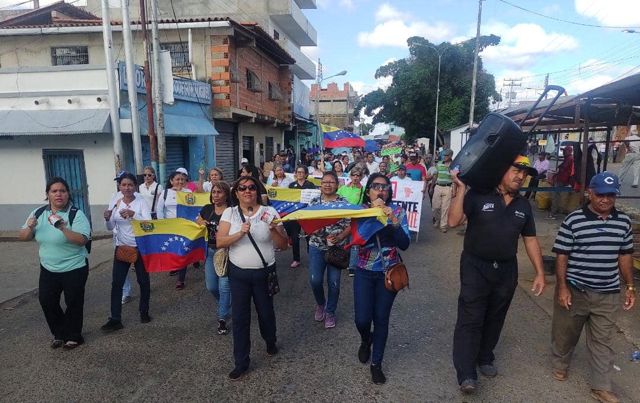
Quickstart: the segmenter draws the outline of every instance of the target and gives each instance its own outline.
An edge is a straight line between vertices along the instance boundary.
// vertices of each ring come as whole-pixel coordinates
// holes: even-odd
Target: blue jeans
[[[231,294],[228,276],[220,277],[215,272],[213,260],[216,249],[209,247],[205,263],[205,282],[207,290],[214,296],[218,303],[217,315],[219,320],[226,320],[230,317],[231,305]]]
[[[340,291],[340,284],[341,270],[333,266],[326,263],[324,256],[326,251],[313,246],[309,246],[309,280],[317,305],[324,306],[326,305],[325,310],[327,314],[335,315]],[[324,293],[324,286],[323,288],[325,269],[327,273],[328,293],[326,299]]]
[[[388,335],[389,321],[392,306],[397,293],[391,292],[386,289],[384,283],[384,272],[377,272],[366,270],[356,269],[354,281],[354,295],[355,323],[358,330],[364,343],[372,342],[372,352],[371,363],[375,365],[381,364],[383,357]],[[373,332],[370,330],[373,322]]]

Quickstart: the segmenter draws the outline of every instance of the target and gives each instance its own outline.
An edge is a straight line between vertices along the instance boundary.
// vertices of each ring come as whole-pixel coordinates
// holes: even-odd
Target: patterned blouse
[[[325,226],[322,228],[314,232],[310,235],[309,244],[321,250],[326,250],[330,247],[327,244],[327,237],[331,235],[337,235],[341,233],[346,229],[350,227],[351,220],[348,218],[340,220],[334,224]],[[321,200],[321,196],[312,199],[309,206],[322,204],[326,205],[337,202],[349,202],[339,194],[335,201],[328,202],[324,202]],[[337,244],[339,246],[347,245],[349,237],[346,237],[343,241]]]

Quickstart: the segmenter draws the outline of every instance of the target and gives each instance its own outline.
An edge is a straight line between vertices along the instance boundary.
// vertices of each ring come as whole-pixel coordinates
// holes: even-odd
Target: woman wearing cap
[[[177,218],[177,192],[186,192],[191,193],[191,190],[185,187],[187,178],[186,174],[179,171],[171,173],[167,182],[167,186],[162,195],[158,200],[157,213],[159,219],[168,218]],[[176,273],[178,277],[175,288],[178,290],[184,290],[187,267],[182,268],[174,268],[174,273]]]
[[[121,321],[122,299],[122,288],[132,263],[119,260],[117,250],[121,247],[136,247],[135,235],[130,220],[150,220],[151,216],[148,206],[142,198],[135,195],[136,183],[136,177],[130,173],[124,173],[117,178],[118,188],[122,195],[113,208],[104,212],[104,217],[107,229],[114,232],[116,250],[114,254],[111,291],[111,315],[107,323],[101,327],[102,331],[108,333],[124,328]],[[140,287],[140,297],[139,310],[141,323],[147,323],[151,321],[149,314],[150,286],[149,275],[145,269],[139,253],[134,264],[137,280]]]
[[[358,352],[358,358],[361,363],[367,363],[371,357],[370,371],[373,383],[382,384],[387,381],[381,367],[388,334],[389,320],[392,306],[397,293],[387,290],[385,286],[385,272],[388,268],[401,261],[399,250],[405,250],[409,247],[410,241],[408,225],[404,210],[399,206],[391,207],[392,193],[390,180],[385,176],[379,173],[374,173],[369,178],[366,185],[363,203],[363,207],[381,207],[387,218],[390,225],[386,226],[359,249],[354,281],[354,299],[355,323],[361,338],[361,342]]]
[[[29,241],[35,239],[38,244],[40,267],[38,296],[45,318],[53,337],[50,347],[55,348],[73,349],[83,343],[82,330],[85,286],[88,275],[87,251],[85,245],[90,239],[90,224],[83,212],[74,208],[71,201],[68,184],[63,178],[53,177],[47,182],[45,190],[47,205],[32,211],[18,235],[20,241]],[[60,305],[60,296],[64,293],[66,311]],[[75,216],[71,221],[70,214],[75,210]]]

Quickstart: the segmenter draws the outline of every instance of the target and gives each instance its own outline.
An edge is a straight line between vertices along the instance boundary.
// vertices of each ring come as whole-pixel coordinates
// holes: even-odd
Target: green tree
[[[394,123],[405,128],[407,141],[420,137],[431,137],[434,127],[438,58],[435,48],[441,56],[440,90],[438,127],[440,131],[450,129],[468,122],[475,42],[475,38],[455,45],[446,42],[436,46],[420,36],[408,38],[409,57],[382,66],[377,69],[375,77],[393,76],[392,83],[387,90],[378,89],[365,95],[357,106],[356,117],[363,108],[366,115],[373,116],[373,123]],[[483,69],[481,57],[479,59],[474,120],[479,121],[489,110],[491,100],[500,101],[500,95],[496,92],[494,77]],[[480,49],[500,43],[500,38],[494,35],[480,37]]]

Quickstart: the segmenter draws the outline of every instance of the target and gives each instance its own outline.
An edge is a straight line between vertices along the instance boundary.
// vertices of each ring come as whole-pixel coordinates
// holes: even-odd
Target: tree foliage
[[[441,54],[440,88],[438,127],[440,131],[450,129],[468,122],[475,44],[475,38],[455,45],[445,42],[436,46],[423,37],[412,37],[408,39],[409,57],[378,67],[375,78],[393,76],[392,83],[387,90],[378,89],[363,96],[356,109],[356,117],[362,108],[366,114],[373,117],[373,123],[394,123],[404,128],[408,139],[432,136],[435,122],[436,90],[438,70],[438,54]],[[496,92],[494,77],[482,69],[482,61],[479,57],[474,119],[479,120],[488,112],[491,100],[500,100],[500,95]],[[500,38],[494,35],[480,36],[480,49],[499,44]]]

